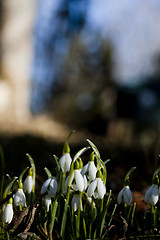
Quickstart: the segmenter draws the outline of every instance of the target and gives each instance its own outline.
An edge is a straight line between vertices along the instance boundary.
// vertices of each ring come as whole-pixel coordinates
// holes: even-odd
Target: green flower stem
[[[67,193],[65,202],[64,206],[64,210],[63,214],[61,227],[60,236],[64,239],[65,234],[65,230],[67,218],[68,209],[69,205],[69,200],[70,194],[71,186],[68,186],[67,189]]]
[[[157,211],[157,207],[153,206],[151,206],[151,224],[153,227],[154,229],[156,227],[157,223],[157,218],[156,213]]]
[[[69,203],[69,199],[70,195],[71,186],[68,186],[67,189],[67,193],[66,197],[67,203]]]
[[[59,178],[58,185],[57,193],[59,194],[61,190],[62,182],[62,178],[63,172],[61,170]]]
[[[80,217],[81,213],[82,201],[82,192],[80,192],[79,195],[80,200],[78,208],[77,216],[77,220],[76,224],[77,222],[76,227],[76,235],[78,239],[80,236]]]
[[[101,214],[103,211],[103,209],[104,199],[105,198],[101,199],[100,210]]]
[[[51,212],[51,217],[49,225],[49,230],[50,240],[52,240],[52,233],[54,225],[56,214],[57,209],[58,205],[58,203],[57,199],[56,199],[53,204],[52,213]]]
[[[62,194],[64,192],[65,188],[65,187],[66,173],[64,172],[62,172]]]
[[[131,225],[133,228],[133,223],[135,211],[136,207],[136,203],[134,203],[131,217]]]

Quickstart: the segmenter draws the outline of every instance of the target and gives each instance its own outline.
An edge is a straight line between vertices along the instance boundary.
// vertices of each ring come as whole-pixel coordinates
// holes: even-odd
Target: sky
[[[91,0],[87,20],[89,25],[95,30],[100,31],[103,37],[111,40],[114,46],[114,57],[115,69],[114,74],[115,78],[119,83],[124,85],[133,84],[137,84],[148,76],[152,75],[155,71],[154,64],[155,59],[158,53],[160,54],[160,1],[158,0],[116,0]]]

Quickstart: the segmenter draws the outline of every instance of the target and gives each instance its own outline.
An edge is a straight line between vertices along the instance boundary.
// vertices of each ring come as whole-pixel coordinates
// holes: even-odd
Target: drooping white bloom
[[[83,177],[80,172],[80,169],[75,169],[73,172],[70,183],[71,187],[74,191],[80,191],[80,192],[84,191],[87,187],[87,181],[86,177]],[[65,189],[67,189],[68,182],[69,178],[69,175],[66,179],[65,184]]]
[[[33,180],[32,176],[28,175],[25,180],[23,185],[24,187],[24,192],[29,193],[27,194],[31,193],[31,192],[33,188]]]
[[[106,189],[101,178],[96,178],[95,180],[91,182],[88,188],[87,193],[88,197],[92,197],[102,199],[104,196],[106,192]]]
[[[49,208],[51,204],[51,197],[49,195],[45,195],[44,201],[44,205],[47,212],[49,211]]]
[[[146,191],[144,200],[146,203],[148,200],[153,207],[158,201],[159,197],[159,192],[158,185],[156,184],[152,184],[148,190]]]
[[[119,205],[120,203],[121,205],[122,199],[126,205],[127,204],[128,207],[131,203],[132,201],[132,194],[130,189],[129,186],[124,186],[123,188],[119,193],[117,197],[117,201]]]
[[[77,211],[78,208],[80,203],[80,199],[79,194],[74,194],[74,195],[71,202],[72,208],[74,212]]]
[[[25,195],[23,191],[23,189],[19,188],[18,189],[15,195],[14,196],[14,205],[16,206],[20,206],[21,204],[22,208],[26,205],[26,199]]]
[[[13,203],[12,205],[13,201],[14,200],[12,200],[8,202],[5,206],[3,214],[3,219],[4,223],[6,223],[10,224],[13,218]]]
[[[70,155],[70,153],[64,153],[61,157],[59,161],[60,161],[62,170],[63,172],[67,172],[70,171],[70,167],[71,165],[72,159]]]
[[[81,192],[83,191],[85,186],[84,185],[84,179],[82,175],[81,174],[79,169],[75,169],[73,175],[73,181],[74,181],[76,182],[72,184],[72,187],[76,192],[77,190]]]
[[[48,193],[48,194],[50,197],[54,197],[57,191],[58,185],[57,181],[55,177],[51,177],[47,179],[43,184],[41,188],[41,194]]]
[[[82,175],[86,174],[88,172],[89,181],[91,181],[95,180],[97,171],[97,169],[94,163],[94,161],[90,161],[82,168],[81,173]]]

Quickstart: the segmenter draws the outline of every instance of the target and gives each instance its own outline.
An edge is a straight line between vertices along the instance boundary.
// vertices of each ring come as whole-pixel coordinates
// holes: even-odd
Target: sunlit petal
[[[84,179],[79,170],[74,170],[75,177],[76,185],[79,191],[82,192],[84,189]]]
[[[79,195],[77,194],[75,194],[72,199],[71,203],[73,211],[77,211],[80,201]]]
[[[16,206],[20,206],[21,204],[22,208],[24,207],[26,203],[26,199],[25,195],[23,191],[23,189],[18,189],[15,195],[14,196],[14,205]]]
[[[6,223],[10,224],[13,218],[13,205],[8,203],[8,204],[5,205],[5,208],[3,214],[3,221]]]
[[[47,190],[51,181],[51,177],[47,179],[43,184],[41,188],[41,194],[47,193],[46,192]]]
[[[92,197],[94,194],[95,190],[97,186],[97,180],[96,179],[92,182],[91,182],[88,188],[87,193],[88,197]]]
[[[106,189],[104,185],[102,180],[101,179],[101,178],[98,179],[97,177],[97,186],[98,194],[98,198],[101,199],[103,198],[106,192]]]
[[[72,161],[72,159],[69,153],[66,153],[62,155],[60,159],[60,161],[63,173],[64,172],[68,172],[70,170],[70,166]]]
[[[83,176],[84,180],[84,190],[88,189],[87,188],[87,184],[88,186],[87,181],[87,179],[85,175]]]
[[[45,195],[44,201],[44,205],[47,212],[49,212],[49,208],[51,203],[51,197],[49,195]]]
[[[95,180],[97,171],[97,169],[93,161],[92,161],[90,162],[89,163],[89,168],[88,166],[89,174],[89,180],[91,181]]]
[[[29,194],[30,193],[31,193],[33,186],[33,180],[32,176],[30,176],[28,175],[25,180],[24,183],[23,187],[24,185],[24,191]]]

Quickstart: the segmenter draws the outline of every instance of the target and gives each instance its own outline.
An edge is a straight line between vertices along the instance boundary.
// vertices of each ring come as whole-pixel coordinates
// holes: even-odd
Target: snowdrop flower
[[[150,187],[146,192],[144,200],[146,203],[148,200],[153,207],[158,201],[159,197],[159,187],[158,189],[159,182],[159,178],[157,174],[154,174],[153,177],[152,181],[152,185]]]
[[[65,172],[65,173],[70,171],[70,167],[71,165],[72,159],[70,155],[70,149],[68,144],[67,143],[66,148],[64,151],[65,151],[63,155],[61,157],[59,161],[60,161],[61,167],[63,172]]]
[[[88,188],[87,193],[88,197],[92,197],[93,196],[94,198],[103,199],[103,198],[106,193],[106,189],[100,176],[101,175],[99,170],[97,173],[97,176],[95,180],[91,182]]]
[[[50,197],[54,197],[57,191],[58,184],[56,179],[55,177],[51,177],[47,179],[43,184],[41,188],[41,194],[48,193],[48,194]]]
[[[25,193],[29,193],[27,194],[31,193],[31,192],[33,188],[33,183],[34,185],[33,180],[32,174],[32,170],[30,167],[28,175],[25,180],[23,185],[24,187],[23,188]]]
[[[129,186],[124,186],[123,188],[119,193],[117,197],[117,201],[119,205],[120,203],[121,205],[122,199],[126,205],[127,204],[128,207],[131,203],[132,201],[132,194],[130,189]]]
[[[68,183],[69,177],[69,175],[67,178],[65,183],[65,187],[66,189],[68,184],[71,185],[71,188],[76,191],[80,191],[80,192],[84,191],[85,187],[87,187],[87,179],[86,179],[82,176],[80,171],[82,170],[80,169],[79,168],[79,162],[76,160],[74,164],[74,170],[72,174],[72,176],[70,182],[71,183]]]
[[[146,203],[148,200],[153,207],[158,201],[159,197],[159,192],[158,185],[154,184],[152,184],[148,190],[146,192],[144,200]]]
[[[26,204],[26,199],[25,195],[23,191],[23,186],[22,182],[19,182],[19,187],[15,195],[14,196],[14,204],[17,208],[17,206],[21,206],[23,208]]]
[[[13,200],[14,199],[10,198],[9,201],[5,206],[3,214],[3,219],[4,223],[6,223],[10,224],[13,218]]]
[[[44,205],[47,212],[49,212],[49,208],[51,204],[51,197],[49,195],[45,195],[44,201]]]
[[[97,169],[94,163],[94,154],[93,152],[90,156],[90,161],[82,168],[81,173],[83,176],[88,172],[89,181],[91,181],[95,180],[97,171]]]
[[[73,199],[72,197],[71,205],[74,212],[77,211],[78,208],[80,203],[80,198],[79,194],[74,194]]]

